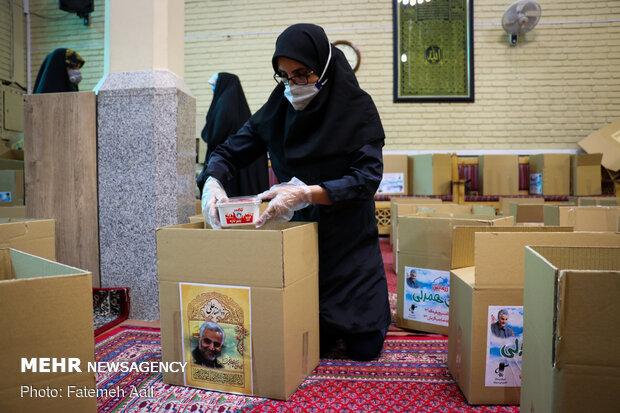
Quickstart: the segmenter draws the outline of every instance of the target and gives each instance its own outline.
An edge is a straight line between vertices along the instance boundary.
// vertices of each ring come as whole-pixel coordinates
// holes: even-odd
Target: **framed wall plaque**
[[[473,29],[473,0],[393,0],[394,92],[394,102],[437,102],[441,101],[474,102]]]

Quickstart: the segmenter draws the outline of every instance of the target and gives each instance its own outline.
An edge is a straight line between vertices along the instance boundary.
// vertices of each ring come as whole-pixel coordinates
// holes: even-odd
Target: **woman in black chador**
[[[71,92],[78,91],[78,83],[82,80],[81,69],[85,62],[83,58],[76,52],[70,49],[64,48],[59,48],[48,54],[42,63],[35,81],[33,91],[34,94],[43,93],[52,93]]]
[[[206,123],[201,133],[202,138],[207,144],[207,152],[204,162],[203,170],[197,181],[199,187],[203,186],[207,177],[205,171],[211,155],[217,147],[233,134],[250,118],[251,113],[238,76],[228,73],[222,72],[214,76],[214,95],[206,117]],[[236,175],[223,186],[229,196],[255,195],[267,189],[269,185],[267,151],[246,167],[237,170]]]
[[[207,168],[202,200],[204,216],[213,228],[220,227],[214,202],[227,196],[220,183],[228,181],[237,168],[247,164],[265,151],[269,151],[272,167],[280,183],[258,196],[271,201],[257,222],[258,227],[271,220],[282,220],[292,216],[294,221],[314,221],[319,223],[319,291],[321,350],[323,355],[339,337],[344,340],[349,358],[368,361],[379,354],[390,322],[390,314],[385,275],[380,249],[373,197],[383,176],[382,147],[384,143],[384,131],[376,108],[370,96],[360,88],[353,72],[343,53],[332,45],[321,27],[310,24],[296,24],[288,28],[278,37],[272,63],[277,84],[263,107],[249,119],[238,132],[215,150]]]

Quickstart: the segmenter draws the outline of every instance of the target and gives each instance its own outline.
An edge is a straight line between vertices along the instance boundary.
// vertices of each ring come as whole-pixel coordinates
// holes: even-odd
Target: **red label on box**
[[[253,213],[244,213],[243,208],[238,208],[233,211],[233,213],[225,215],[227,225],[228,224],[251,224],[253,221]]]

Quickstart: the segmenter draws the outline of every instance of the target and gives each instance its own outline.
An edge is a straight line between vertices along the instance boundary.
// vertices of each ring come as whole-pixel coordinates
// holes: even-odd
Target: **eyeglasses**
[[[308,78],[315,73],[311,71],[305,74],[297,75],[289,78],[285,75],[276,73],[273,75],[273,79],[278,83],[288,83],[291,81],[296,85],[305,85],[309,83]]]

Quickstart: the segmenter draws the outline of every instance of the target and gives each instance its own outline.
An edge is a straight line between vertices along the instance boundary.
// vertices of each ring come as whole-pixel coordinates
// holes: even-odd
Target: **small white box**
[[[223,202],[219,200],[216,204],[218,210],[221,227],[230,227],[254,224],[259,217],[261,200],[257,197],[234,197]]]

